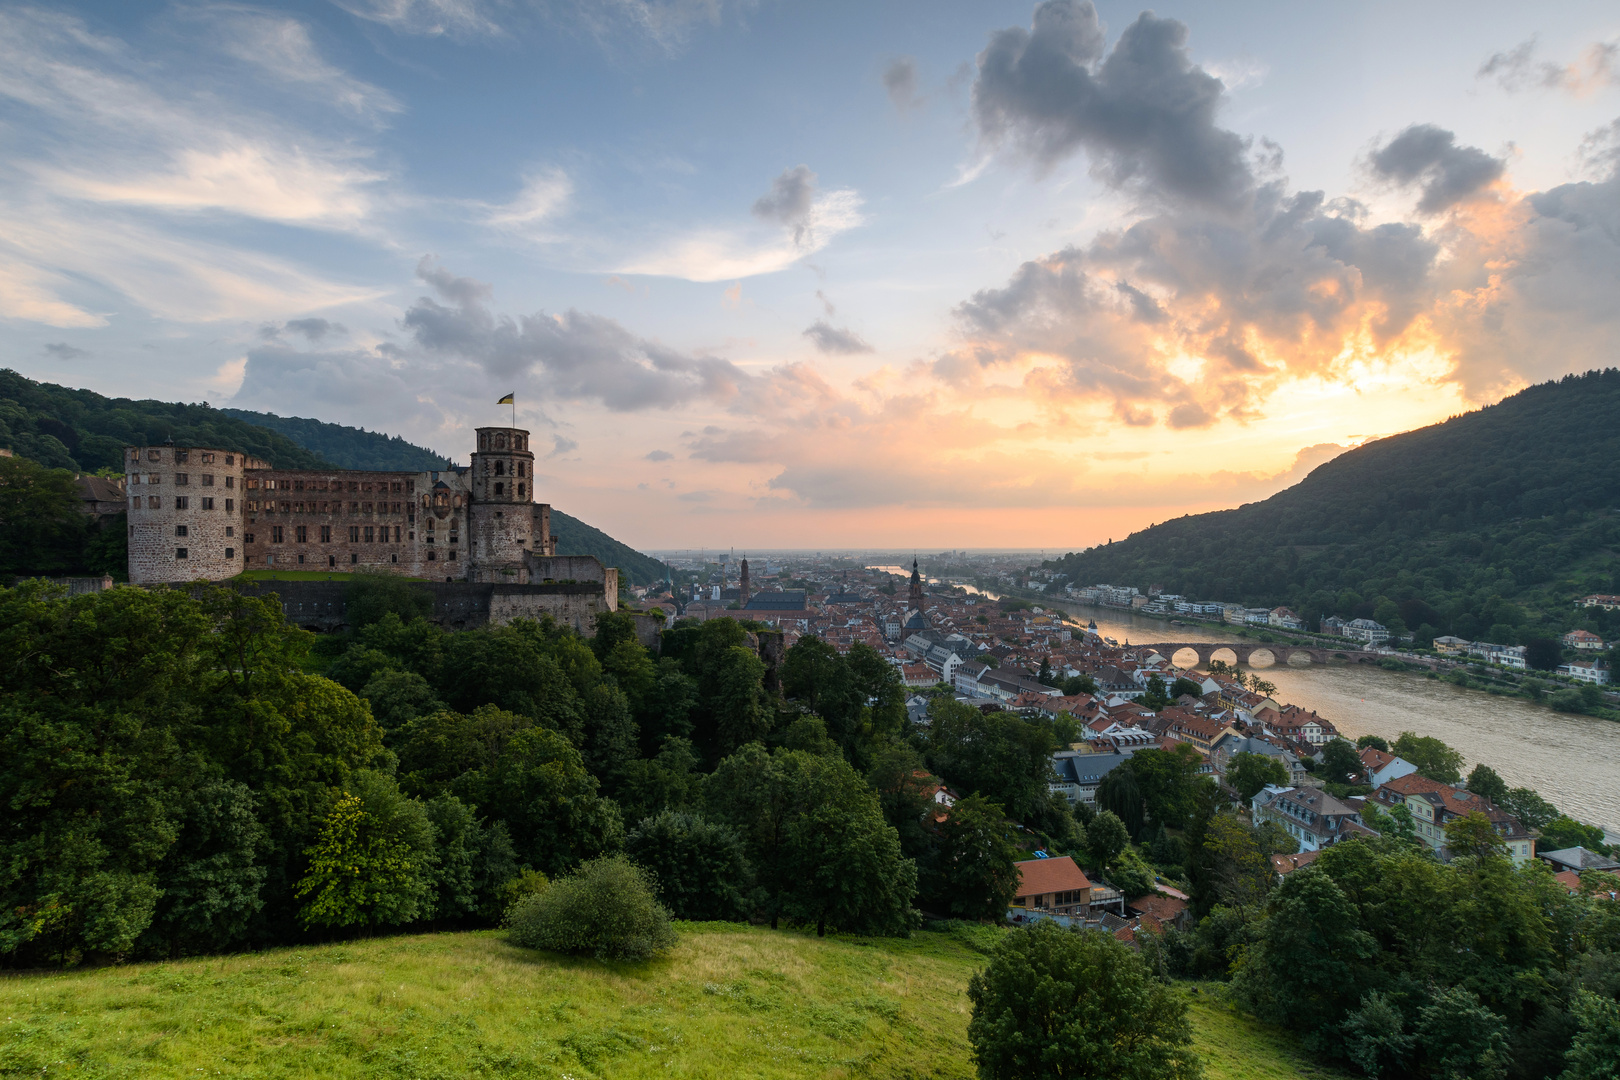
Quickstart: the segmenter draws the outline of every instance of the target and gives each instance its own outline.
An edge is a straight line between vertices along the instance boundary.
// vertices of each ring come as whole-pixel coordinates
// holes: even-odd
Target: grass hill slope
[[[1365,444],[1317,468],[1298,484],[1260,503],[1165,522],[1125,539],[1049,562],[1075,582],[1150,586],[1194,597],[1269,606],[1288,605],[1310,620],[1329,614],[1399,623],[1399,628],[1502,641],[1561,632],[1579,625],[1605,633],[1620,632],[1620,615],[1574,611],[1571,601],[1588,592],[1620,591],[1620,372],[1610,368],[1531,387],[1495,405],[1432,426]]]
[[[726,924],[681,924],[682,943],[666,958],[641,965],[572,959],[514,948],[496,931],[387,938],[172,963],[0,977],[0,1075],[67,1075],[103,1078],[226,1076],[335,1080],[365,1077],[743,1077],[764,1080],[810,1077],[971,1078],[967,979],[985,960],[973,947],[994,930],[915,934],[910,940],[829,938]],[[1309,1064],[1282,1034],[1218,1005],[1207,988],[1192,998],[1196,1040],[1210,1080],[1275,1080],[1340,1076]]]

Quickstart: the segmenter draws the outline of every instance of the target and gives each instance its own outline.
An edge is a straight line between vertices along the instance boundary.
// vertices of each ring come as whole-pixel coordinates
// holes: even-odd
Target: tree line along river
[[[1368,733],[1393,740],[1403,730],[1439,738],[1465,755],[1469,768],[1480,762],[1496,770],[1510,786],[1531,787],[1572,817],[1604,827],[1612,840],[1620,830],[1620,723],[1583,715],[1558,713],[1522,698],[1493,696],[1428,677],[1422,672],[1390,672],[1371,665],[1338,663],[1329,665],[1274,665],[1256,669],[1278,688],[1278,699],[1315,711],[1351,740]],[[1172,626],[1166,621],[1109,609],[1080,606],[1067,608],[1077,621],[1094,620],[1103,636],[1135,644],[1175,641],[1221,642],[1241,640],[1234,634],[1203,626]]]

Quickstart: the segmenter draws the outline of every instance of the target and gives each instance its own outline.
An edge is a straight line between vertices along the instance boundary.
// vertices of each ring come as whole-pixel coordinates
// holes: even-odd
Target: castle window
[[[234,488],[234,484],[235,476],[227,476],[225,486],[228,488]]]
[[[504,492],[504,485],[501,483],[495,483],[495,495],[502,495]]]
[[[214,474],[203,474],[201,477],[201,482],[202,486],[214,486]]]
[[[504,475],[504,462],[498,461],[495,464],[495,475]]]
[[[254,544],[254,534],[250,533],[244,534],[244,542],[247,544]]]
[[[234,537],[234,527],[228,525],[225,529],[225,535],[228,539]]]
[[[320,543],[330,543],[332,539],[332,530],[330,525],[320,526]]]
[[[449,539],[449,543],[454,544],[458,543],[459,539],[459,535],[452,533]]]
[[[185,473],[177,473],[175,477],[175,483],[178,485],[188,485],[189,481],[189,474]]]
[[[427,561],[436,561],[436,555],[435,551],[430,549],[427,554]]]
[[[271,542],[278,544],[284,542],[284,527],[277,525],[272,527],[272,535]]]
[[[294,490],[304,490],[305,484],[303,480],[295,480],[293,483]]]
[[[329,556],[329,567],[336,567],[336,559],[335,555],[331,555],[333,556]]]
[[[201,456],[201,461],[206,464],[212,464],[215,460],[215,455],[212,453],[203,453]]]
[[[129,476],[129,483],[133,485],[138,485],[141,481],[139,473],[131,473]]]
[[[185,547],[176,547],[176,559],[183,560],[188,558],[188,549]]]
[[[225,550],[225,559],[234,559],[235,555],[235,549],[228,546]]]
[[[225,510],[231,513],[234,509],[234,500],[229,498],[225,499]]]
[[[398,525],[393,528],[393,539],[396,544],[401,540],[401,529]]]
[[[234,464],[234,455],[227,454],[225,458],[225,464],[229,466]]]
[[[188,526],[184,525],[178,525],[176,528],[176,537],[188,537]]]
[[[521,477],[526,475],[525,465],[521,462],[516,465],[516,474]]]
[[[351,526],[349,529],[349,542],[356,543],[360,540],[360,526]]]
[[[351,564],[358,564],[358,555],[354,553],[351,553]]]
[[[398,554],[391,554],[391,563],[398,563]]]
[[[178,464],[187,462],[189,455],[188,451],[184,450],[176,450],[175,455],[175,462]]]
[[[175,509],[189,509],[189,497],[182,496],[175,499]]]
[[[161,461],[161,452],[157,450],[147,450],[147,460],[152,461]]]
[[[456,549],[451,549],[446,557],[450,561],[456,561]]]
[[[301,543],[307,543],[307,526],[300,525],[296,527],[295,532],[296,538],[296,542]]]
[[[525,498],[525,485],[520,483],[517,487],[517,494],[519,499]]]

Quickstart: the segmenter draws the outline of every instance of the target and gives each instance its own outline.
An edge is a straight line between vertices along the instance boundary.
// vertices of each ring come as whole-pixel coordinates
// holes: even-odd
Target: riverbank
[[[1620,762],[1620,723],[1581,714],[1561,713],[1521,697],[1490,694],[1478,688],[1465,688],[1424,671],[1392,671],[1370,664],[1278,664],[1264,667],[1262,677],[1276,686],[1278,699],[1318,712],[1351,740],[1368,733],[1392,740],[1406,730],[1440,739],[1464,754],[1468,767],[1482,762],[1497,771],[1510,785],[1533,788],[1572,816],[1606,828],[1612,836],[1620,831],[1620,784],[1615,783],[1616,762]],[[1105,636],[1146,644],[1163,637],[1164,622],[1113,609],[1097,609],[1094,619]],[[1179,641],[1231,641],[1230,627],[1187,626],[1173,628]]]

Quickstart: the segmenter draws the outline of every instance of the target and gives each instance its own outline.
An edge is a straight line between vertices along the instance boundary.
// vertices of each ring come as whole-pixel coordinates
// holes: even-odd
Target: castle
[[[618,572],[592,557],[559,557],[550,530],[550,506],[534,501],[533,463],[528,431],[511,427],[476,428],[477,446],[469,466],[430,472],[281,469],[228,450],[170,446],[125,448],[130,583],[147,584],[226,580],[249,570],[311,571],[329,574],[379,572],[426,580],[495,586],[488,608],[492,621],[550,613],[576,625],[598,610],[617,610]],[[588,598],[582,603],[542,599],[577,593]]]

